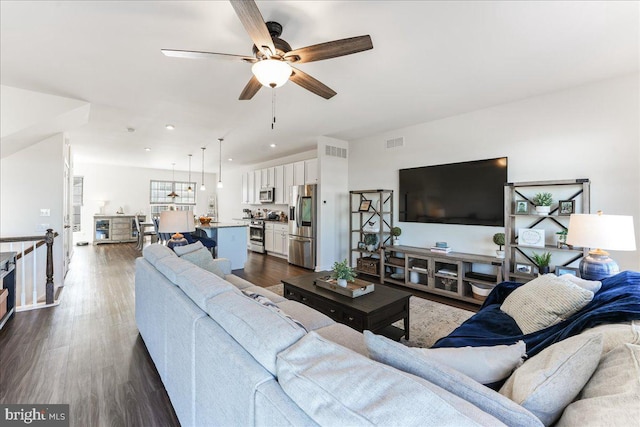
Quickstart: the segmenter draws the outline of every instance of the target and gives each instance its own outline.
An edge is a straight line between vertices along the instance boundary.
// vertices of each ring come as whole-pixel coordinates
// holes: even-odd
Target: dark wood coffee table
[[[411,293],[395,289],[376,283],[374,292],[354,298],[348,297],[314,285],[315,279],[329,275],[331,271],[324,271],[288,278],[282,280],[284,287],[284,297],[300,302],[319,311],[337,321],[360,331],[369,330],[389,337],[398,341],[403,335],[409,340],[409,300]],[[395,322],[404,318],[404,330],[391,326]]]

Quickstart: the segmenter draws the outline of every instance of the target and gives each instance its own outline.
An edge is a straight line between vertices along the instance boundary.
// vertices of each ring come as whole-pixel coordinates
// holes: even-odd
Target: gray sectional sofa
[[[135,292],[136,320],[141,335],[161,377],[182,426],[231,426],[396,425],[400,426],[483,425],[543,425],[532,413],[480,384],[473,385],[445,368],[434,367],[444,373],[437,381],[429,381],[370,358],[364,335],[306,306],[283,298],[231,274],[229,262],[223,259],[215,260],[219,275],[196,266],[160,244],[145,247],[142,258],[136,260]],[[464,392],[454,391],[463,384]]]

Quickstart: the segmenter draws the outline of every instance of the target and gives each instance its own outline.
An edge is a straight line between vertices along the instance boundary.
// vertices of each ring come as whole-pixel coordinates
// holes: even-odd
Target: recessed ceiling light
[[[270,144],[271,149],[272,148],[275,148],[277,145],[274,143]]]
[[[165,126],[167,130],[174,130],[175,128],[175,126],[171,124],[168,124]]]
[[[232,158],[228,158],[229,163],[230,162],[234,160]]]
[[[148,152],[151,151],[151,148],[147,147],[145,147],[144,150]]]

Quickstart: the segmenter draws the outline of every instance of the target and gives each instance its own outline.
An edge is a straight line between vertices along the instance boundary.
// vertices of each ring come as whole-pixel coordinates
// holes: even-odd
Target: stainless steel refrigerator
[[[300,185],[291,187],[289,214],[288,262],[295,265],[310,269],[315,269],[316,260],[317,206],[317,185]]]

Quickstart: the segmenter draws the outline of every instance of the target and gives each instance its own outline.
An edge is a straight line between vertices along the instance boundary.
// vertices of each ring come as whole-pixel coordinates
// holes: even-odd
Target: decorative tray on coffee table
[[[358,297],[373,292],[376,286],[373,283],[356,278],[353,282],[348,282],[346,287],[337,286],[337,280],[333,279],[329,276],[325,276],[319,278],[314,281],[314,284],[319,287],[353,298]]]

